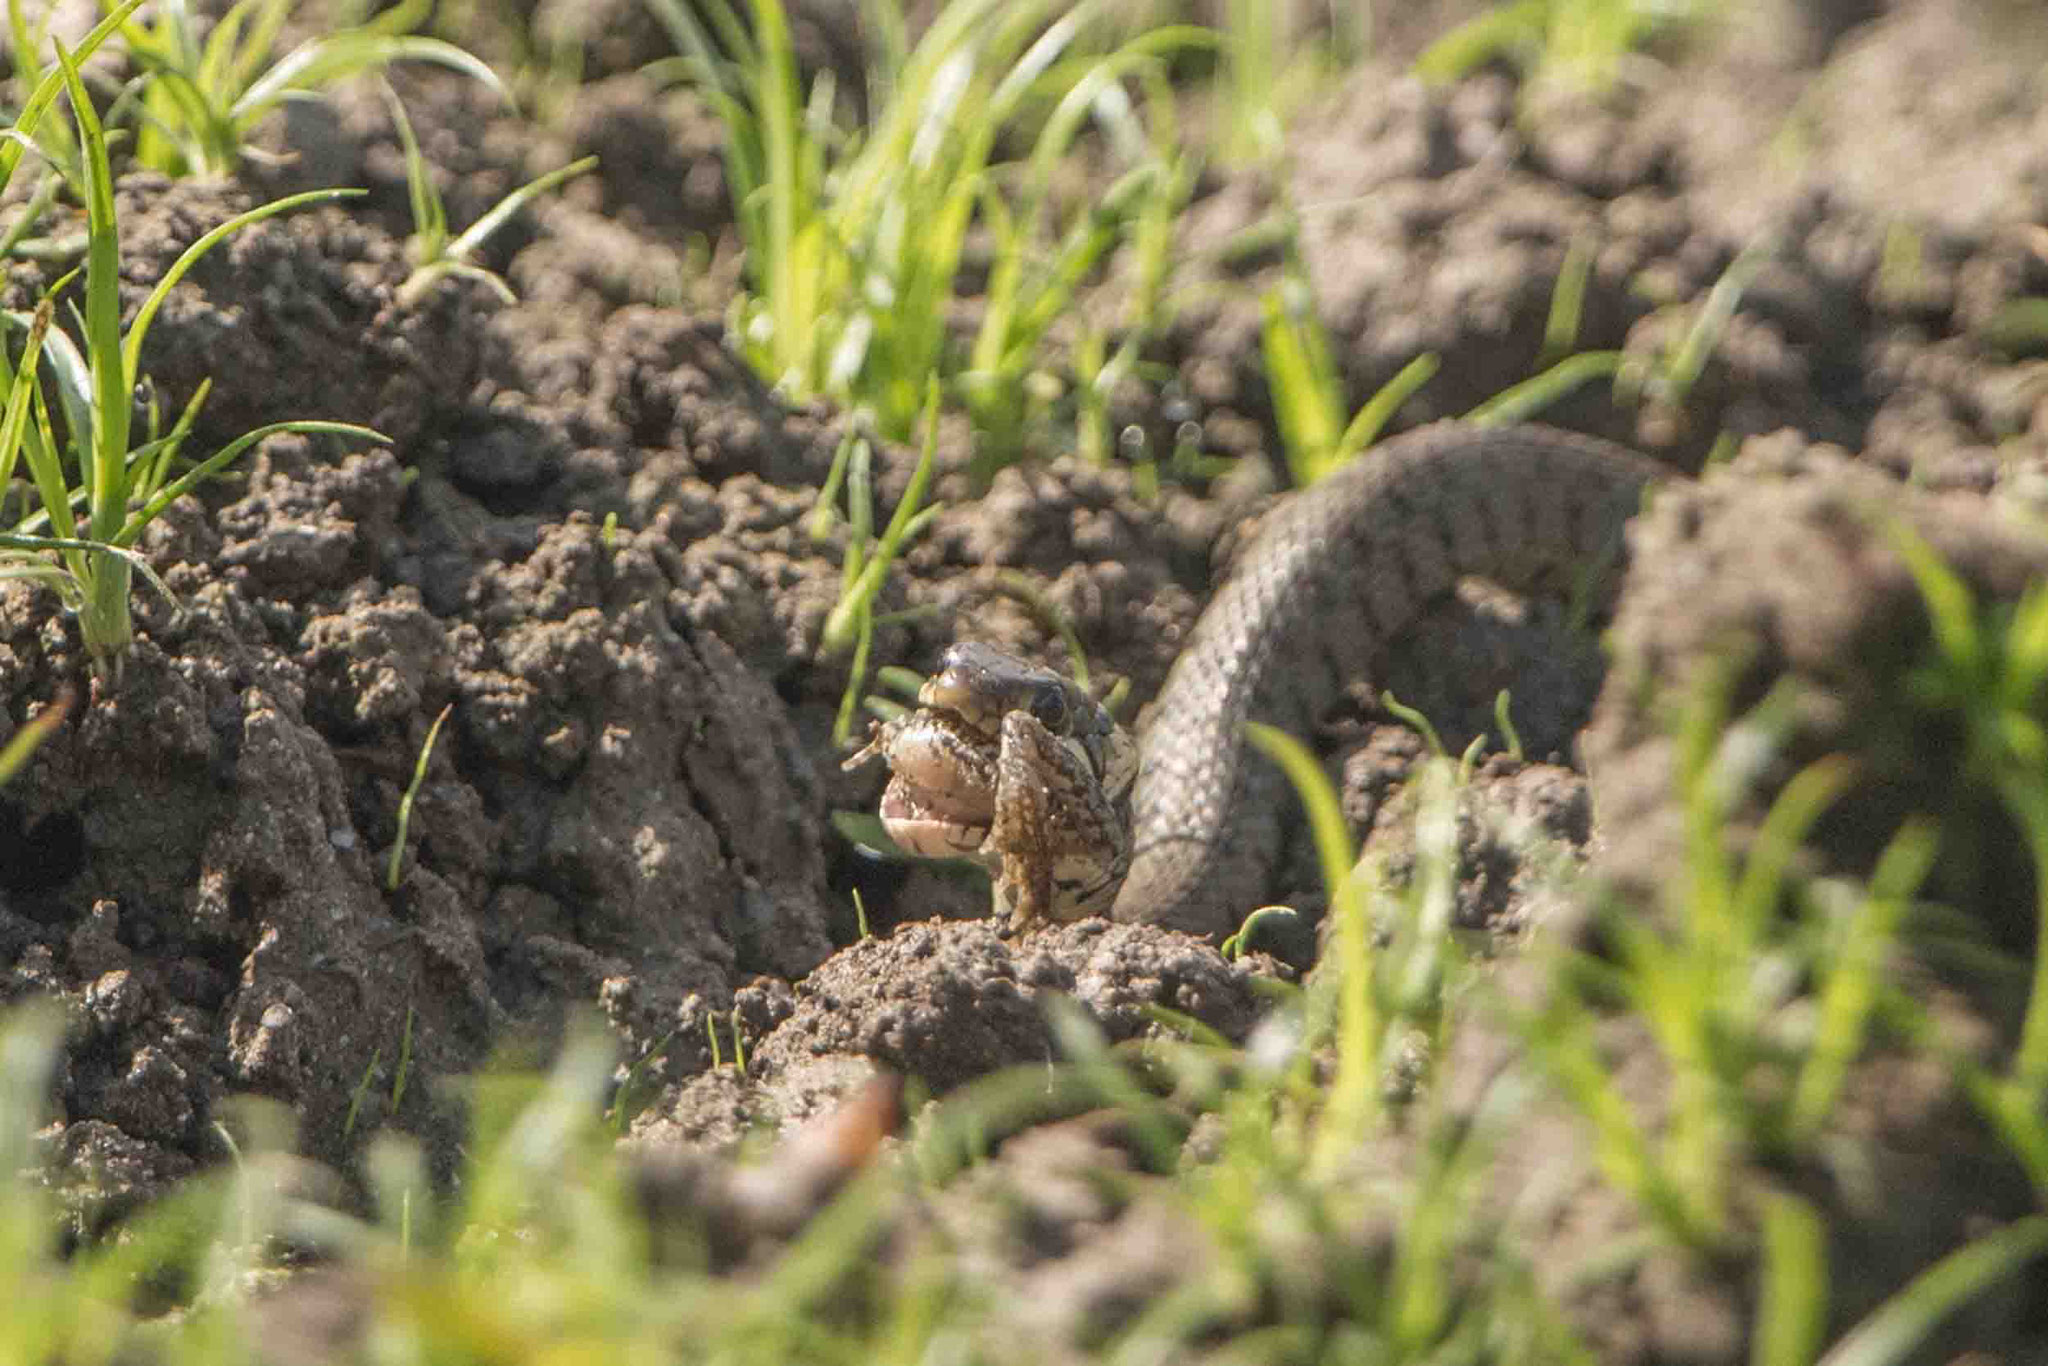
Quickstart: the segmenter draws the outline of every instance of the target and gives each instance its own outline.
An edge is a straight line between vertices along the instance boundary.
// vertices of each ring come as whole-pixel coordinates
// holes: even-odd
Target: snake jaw
[[[919,690],[919,710],[872,729],[869,744],[845,762],[850,769],[879,756],[893,771],[878,812],[892,839],[907,852],[934,857],[974,857],[994,875],[996,911],[1015,929],[1043,920],[1070,920],[1108,909],[1129,859],[1129,799],[1137,768],[1135,744],[1098,703],[1070,681],[979,643],[955,645],[942,656],[941,667]]]

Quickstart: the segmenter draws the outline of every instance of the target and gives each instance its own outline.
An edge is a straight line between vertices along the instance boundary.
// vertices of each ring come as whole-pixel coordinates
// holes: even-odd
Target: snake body
[[[1092,699],[1057,676],[972,641],[949,649],[915,713],[877,728],[849,766],[884,757],[895,771],[881,814],[905,848],[979,857],[995,876],[997,908],[1017,927],[1099,913],[1211,935],[1226,932],[1262,901],[1296,803],[1277,767],[1246,755],[1247,720],[1305,735],[1428,604],[1471,576],[1517,591],[1576,587],[1598,603],[1613,590],[1624,525],[1665,472],[1657,463],[1613,443],[1544,427],[1439,423],[1386,441],[1270,512],[1199,620],[1170,672],[1133,759],[1127,739]]]
[[[1487,427],[1447,421],[1386,440],[1310,488],[1294,493],[1268,516],[1201,617],[1171,671],[1140,741],[1130,869],[1113,907],[1115,919],[1162,924],[1206,935],[1229,930],[1260,902],[1296,805],[1278,768],[1248,753],[1242,725],[1256,720],[1302,736],[1335,706],[1348,678],[1364,675],[1393,639],[1461,578],[1482,577],[1515,591],[1568,586],[1589,572],[1588,591],[1611,594],[1624,525],[1666,470],[1642,455],[1610,442],[1535,425]]]

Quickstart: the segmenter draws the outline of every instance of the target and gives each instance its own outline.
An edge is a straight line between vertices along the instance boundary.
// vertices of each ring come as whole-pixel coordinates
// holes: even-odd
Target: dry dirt
[[[53,994],[72,1017],[48,1139],[83,1232],[224,1155],[211,1124],[226,1097],[254,1091],[290,1106],[307,1153],[344,1169],[379,1125],[418,1134],[447,1171],[465,1122],[449,1079],[518,1044],[543,1051],[571,1010],[598,1009],[652,1095],[638,1139],[712,1146],[825,1109],[877,1065],[944,1091],[1053,1051],[1042,999],[1067,994],[1114,1040],[1144,1036],[1160,1004],[1242,1041],[1260,1013],[1253,978],[1293,970],[1155,930],[1088,923],[1014,944],[977,921],[981,893],[933,870],[874,863],[835,834],[829,813],[873,803],[874,780],[840,774],[828,736],[846,664],[817,656],[841,552],[805,529],[844,419],[778,401],[721,342],[736,270],[716,126],[689,94],[656,92],[634,73],[652,36],[592,22],[584,84],[543,124],[507,116],[462,81],[410,72],[400,84],[458,221],[573,154],[606,160],[492,245],[520,304],[457,281],[402,309],[406,192],[388,114],[367,91],[296,109],[279,135],[300,159],[238,187],[121,181],[130,306],[180,249],[255,198],[315,183],[368,186],[367,200],[257,225],[209,256],[163,310],[142,365],[173,404],[213,377],[197,448],[279,418],[327,417],[374,425],[388,449],[280,437],[157,524],[142,546],[180,604],[138,593],[141,639],[117,688],[90,679],[74,628],[44,590],[0,587],[0,739],[67,687],[82,703],[0,801],[0,1001]],[[941,445],[943,515],[903,565],[889,603],[930,609],[877,637],[877,659],[921,668],[963,634],[1057,661],[1059,641],[1000,576],[1021,573],[1070,619],[1092,661],[1150,698],[1207,595],[1220,546],[1278,481],[1256,306],[1279,263],[1228,249],[1286,195],[1302,208],[1303,254],[1353,396],[1368,394],[1425,349],[1444,362],[1399,423],[1457,414],[1534,370],[1557,272],[1574,249],[1591,260],[1580,345],[1658,357],[1746,246],[1769,254],[1687,402],[1620,407],[1591,385],[1548,419],[1633,442],[1693,474],[1721,432],[1747,441],[1735,461],[1662,497],[1637,529],[1608,665],[1556,609],[1482,599],[1446,605],[1375,680],[1436,719],[1456,748],[1510,685],[1532,763],[1490,760],[1465,799],[1460,923],[1510,942],[1547,919],[1560,937],[1593,935],[1534,868],[1591,861],[1653,907],[1674,867],[1667,699],[1739,645],[1738,708],[1792,677],[1803,699],[1765,793],[1816,754],[1854,752],[1872,779],[1824,832],[1822,866],[1856,871],[1905,811],[1983,811],[1981,848],[1940,886],[2007,948],[2029,944],[2027,869],[1943,730],[1916,716],[1905,677],[1926,646],[1912,581],[1866,511],[1901,512],[1990,600],[2048,572],[2048,541],[2020,519],[2048,498],[2048,372],[2000,333],[2000,307],[2048,286],[2032,224],[2048,221],[2048,121],[2036,21],[1990,0],[1771,9],[1776,26],[1706,43],[1605,101],[1541,99],[1499,68],[1435,90],[1402,74],[1413,40],[1361,65],[1299,119],[1283,172],[1208,171],[1181,228],[1187,299],[1156,351],[1178,378],[1170,401],[1130,394],[1118,417],[1161,441],[1193,412],[1206,452],[1242,458],[1238,475],[1141,500],[1128,473],[1045,452],[974,494],[959,430]],[[1860,1070],[1849,1107],[1882,1159],[1860,1187],[1818,1172],[1753,1172],[1822,1199],[1859,1300],[1834,1306],[1844,1325],[1981,1224],[2032,1211],[2032,1196],[1945,1076],[1898,1056]],[[1062,1200],[1077,1161],[1123,1161],[1101,1136],[1059,1129],[1019,1151],[1011,1182],[1045,1202],[1037,1242],[986,1251],[1052,1345],[1094,1340],[1199,1261],[1158,1202]],[[1667,1257],[1566,1305],[1606,1361],[1738,1361],[1754,1274]],[[1553,1181],[1559,1267],[1641,1229],[1640,1217],[1591,1176],[1585,1137],[1559,1119],[1502,1171],[1498,1196]],[[1365,707],[1324,736],[1354,819],[1399,871],[1414,736]],[[2039,1351],[2048,1281],[1991,1294],[1940,1353]],[[1930,988],[1963,1035],[2004,1038],[2011,1000],[1954,984]],[[400,797],[431,722],[453,706],[412,814],[397,890],[384,889]],[[705,1023],[738,1020],[749,1072],[712,1071]],[[1609,1050],[1642,1060],[1641,1104],[1662,1104],[1651,1048],[1618,1023]],[[1482,1077],[1507,1042],[1478,1033],[1454,1065]],[[913,453],[884,447],[879,494],[901,493]],[[15,265],[6,302],[26,303],[55,271]],[[805,39],[813,62],[845,61],[826,25]],[[395,1113],[384,1104],[403,1051],[413,1076]],[[1299,860],[1276,892],[1313,887]],[[877,937],[857,936],[856,886]]]

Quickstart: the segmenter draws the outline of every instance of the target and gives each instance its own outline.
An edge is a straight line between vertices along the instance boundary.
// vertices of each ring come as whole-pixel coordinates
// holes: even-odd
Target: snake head
[[[1113,893],[1128,847],[1128,795],[1136,773],[1136,747],[1089,692],[1052,670],[1029,664],[985,643],[963,642],[949,648],[919,693],[917,710],[876,728],[868,744],[849,764],[882,756],[893,772],[879,812],[893,839],[910,853],[977,858],[1013,890],[1022,919],[1065,918]]]
[[[1099,707],[1085,691],[1054,671],[1030,664],[982,642],[960,642],[948,648],[940,657],[939,670],[920,688],[919,705],[955,716],[994,743],[1000,735],[1003,718],[1013,712],[1024,712],[1060,738],[1106,730],[1113,724],[1104,714],[1097,725]]]

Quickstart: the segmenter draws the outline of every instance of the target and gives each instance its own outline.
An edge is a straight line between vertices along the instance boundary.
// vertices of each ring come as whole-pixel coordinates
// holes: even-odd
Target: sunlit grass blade
[[[229,117],[238,131],[247,129],[296,89],[319,87],[336,79],[402,61],[427,61],[475,78],[510,103],[510,93],[488,65],[456,45],[432,37],[367,33],[333,35],[310,40],[286,55],[246,89],[229,107]]]
[[[60,66],[48,72],[37,85],[13,120],[12,129],[26,139],[32,137],[43,115],[59,95],[67,89],[67,76]],[[123,0],[79,41],[73,53],[74,62],[81,62],[89,58],[146,0]],[[0,143],[0,190],[10,182],[24,149],[23,141],[9,140]]]
[[[1596,254],[1593,237],[1584,233],[1574,236],[1568,245],[1553,288],[1550,308],[1547,314],[1540,363],[1550,365],[1572,353],[1577,346],[1583,317],[1586,292]]]
[[[1324,472],[1328,453],[1334,450],[1344,425],[1341,394],[1319,320],[1314,319],[1304,291],[1298,284],[1290,291],[1284,286],[1261,297],[1264,364],[1276,420],[1296,488],[1309,486]]]
[[[116,234],[112,179],[102,127],[71,56],[59,41],[54,48],[67,82],[84,159],[88,237],[86,273],[85,350],[93,369],[93,406],[89,464],[91,500],[88,518],[89,534],[102,539],[111,535],[126,507],[114,501],[125,492],[124,468],[131,414],[129,376],[120,363],[119,241]]]
[[[454,239],[448,250],[450,255],[463,259],[492,236],[519,211],[539,196],[575,177],[594,169],[600,162],[595,155],[585,157],[549,172],[514,190]]]
[[[1767,1196],[1763,1211],[1763,1238],[1759,1303],[1750,1359],[1752,1366],[1809,1366],[1819,1348],[1827,1324],[1827,1229],[1817,1210],[1796,1195]]]
[[[466,259],[517,213],[541,194],[598,165],[598,157],[589,156],[545,174],[509,193],[460,235],[449,241],[444,207],[396,99],[392,98],[398,124],[406,139],[406,159],[416,225],[417,266],[400,286],[396,298],[403,307],[415,304],[437,280],[451,274],[475,280],[490,288],[507,304],[517,302],[511,287],[495,273]]]
[[[61,695],[40,710],[36,716],[20,727],[0,750],[0,786],[4,786],[24,767],[35,751],[62,723],[71,706],[69,693]]]
[[[388,865],[385,885],[387,892],[395,892],[398,888],[410,819],[418,792],[424,781],[441,728],[454,708],[452,702],[442,708],[431,725],[419,752],[411,779],[401,797],[396,821],[397,829]]]
[[[1337,965],[1340,972],[1336,1076],[1330,1090],[1327,1114],[1320,1131],[1323,1157],[1330,1158],[1357,1143],[1376,1108],[1382,1023],[1375,998],[1372,932],[1363,895],[1354,875],[1355,853],[1336,793],[1310,749],[1284,731],[1258,723],[1247,723],[1245,736],[1262,753],[1281,768],[1304,804],[1336,928]]]
[[[1770,260],[1769,250],[1753,245],[1741,252],[1713,285],[1693,321],[1667,355],[1656,377],[1656,396],[1674,405],[1683,405],[1734,316],[1743,294]]]
[[[1848,924],[1833,967],[1821,989],[1812,1047],[1795,1081],[1787,1129],[1793,1142],[1802,1145],[1812,1142],[1831,1113],[1855,1059],[1861,1052],[1881,985],[1887,955],[1918,888],[1932,868],[1939,841],[1938,827],[1929,819],[1910,821],[1893,839],[1880,860],[1861,906]]]
[[[1551,0],[1519,0],[1512,4],[1499,6],[1463,23],[1425,49],[1414,64],[1415,73],[1427,81],[1447,84],[1497,56],[1539,44]]]
[[[28,390],[32,412],[24,431],[22,450],[50,528],[61,538],[76,537],[79,529],[72,508],[74,496],[67,485],[65,473],[49,420],[41,387],[30,383]]]
[[[1948,1317],[1978,1293],[2048,1252],[2048,1215],[2034,1215],[1975,1239],[1925,1270],[1820,1358],[1819,1366],[1891,1366],[1907,1359]]]
[[[207,38],[197,65],[201,84],[210,88],[232,87],[246,84],[270,50],[291,10],[291,0],[239,0],[217,22]],[[256,21],[243,33],[253,13]]]
[[[407,0],[364,22],[311,37],[264,70],[292,8],[291,0],[239,0],[215,19],[203,42],[191,7],[182,0],[159,0],[144,19],[128,21],[121,29],[129,57],[140,71],[132,94],[117,102],[116,111],[137,121],[136,161],[143,166],[176,175],[232,176],[243,160],[268,158],[250,142],[257,125],[285,100],[303,97],[339,81],[401,60],[438,63],[481,81],[507,99],[504,87],[484,63],[450,43],[410,33],[431,16],[432,4]]]
[[[1686,1246],[1711,1247],[1700,1216],[1657,1156],[1648,1134],[1599,1053],[1590,1014],[1569,987],[1559,987],[1537,1014],[1522,1021],[1521,1031],[1541,1065],[1593,1132],[1595,1162],[1608,1181],[1639,1203],[1664,1230]]]
[[[1849,785],[1855,774],[1854,763],[1837,755],[1815,761],[1796,774],[1774,800],[1749,849],[1729,904],[1733,923],[1732,946],[1736,954],[1746,956],[1763,940],[1767,917],[1778,908],[1794,857],[1817,821]]]
[[[2011,615],[1980,609],[1961,575],[1942,562],[1932,546],[1901,517],[1881,518],[1880,530],[1911,572],[1929,615],[1935,658],[1911,677],[1910,684],[1923,706],[1958,715],[1964,726],[1966,776],[1996,793],[2020,830],[2033,864],[2037,933],[2048,932],[2048,792],[2048,740],[2039,688],[2048,653],[2048,624],[2039,589],[2025,594]],[[2036,953],[2027,1008],[2013,1065],[2015,1076],[2038,1094],[2048,1092],[2048,953]]]
[[[422,261],[440,259],[447,244],[447,225],[443,201],[432,180],[432,175],[403,104],[387,81],[381,83],[382,93],[399,137],[407,173],[407,185],[414,226],[414,245]]]
[[[1624,353],[1617,351],[1581,352],[1565,358],[1541,373],[1490,396],[1467,413],[1464,419],[1479,425],[1497,426],[1532,420],[1549,407],[1592,380],[1614,376],[1620,371],[1625,359]]]
[[[1370,447],[1393,416],[1408,399],[1433,377],[1440,367],[1440,358],[1434,353],[1425,353],[1410,361],[1378,390],[1359,410],[1340,436],[1331,467],[1343,464],[1362,451]]]
[[[857,576],[841,595],[823,629],[820,648],[829,653],[845,649],[851,643],[859,617],[869,612],[885,581],[888,570],[904,544],[929,521],[936,510],[921,507],[933,471],[938,435],[938,381],[935,375],[928,380],[924,439],[917,466],[872,555],[860,566]]]
[[[39,379],[43,344],[53,324],[55,292],[45,296],[33,315],[22,354],[9,381],[9,392],[0,426],[0,489],[4,489],[12,477],[23,448],[32,414],[34,392]]]

